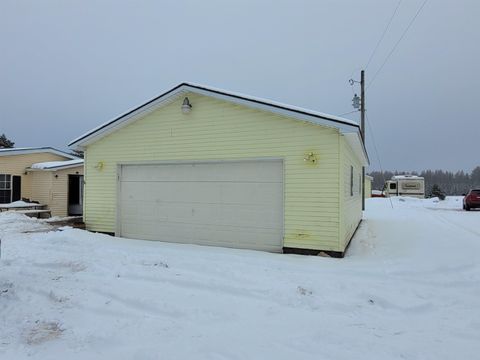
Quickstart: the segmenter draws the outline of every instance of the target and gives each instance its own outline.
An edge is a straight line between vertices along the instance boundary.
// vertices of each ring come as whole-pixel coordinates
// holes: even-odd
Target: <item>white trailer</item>
[[[412,175],[397,175],[393,176],[391,180],[386,181],[384,191],[386,197],[393,196],[407,196],[419,198],[425,198],[425,182],[423,177]]]

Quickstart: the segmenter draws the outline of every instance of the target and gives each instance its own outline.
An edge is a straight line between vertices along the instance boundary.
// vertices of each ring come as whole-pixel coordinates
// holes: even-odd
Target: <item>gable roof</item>
[[[361,142],[360,147],[367,164],[368,162],[368,156],[360,134],[360,126],[354,121],[340,117],[319,112],[285,104],[270,100],[232,92],[197,84],[184,82],[139,106],[130,110],[116,118],[105,123],[93,129],[70,142],[68,146],[74,149],[80,149],[125,126],[135,121],[141,117],[189,93],[195,93],[231,102],[237,104],[286,116],[295,119],[312,123],[318,125],[336,128],[343,134],[356,134],[357,141]]]
[[[0,148],[0,156],[4,156],[21,155],[37,153],[50,153],[65,157],[73,160],[79,158],[72,155],[54,148],[50,147],[24,147],[22,148]]]
[[[31,171],[38,171],[36,170],[45,171],[53,171],[76,167],[83,166],[84,160],[82,159],[75,159],[73,160],[58,161],[48,162],[44,162],[32,164],[28,170]]]

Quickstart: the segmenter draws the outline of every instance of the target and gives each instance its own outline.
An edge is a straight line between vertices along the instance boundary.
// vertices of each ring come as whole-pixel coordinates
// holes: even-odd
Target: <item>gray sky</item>
[[[185,80],[279,101],[337,115],[351,111],[352,90],[347,80],[352,76],[358,79],[399,0],[263,1],[119,1],[35,1],[3,0],[0,4],[0,133],[4,132],[20,146],[53,146],[64,149],[70,140]],[[470,170],[480,163],[478,144],[480,137],[479,98],[480,31],[478,25],[480,0],[430,0],[367,92],[367,110],[383,169],[419,170],[425,168],[457,170]],[[424,0],[403,0],[390,28],[366,72],[367,84],[384,60]],[[369,131],[367,142],[373,170],[379,166]],[[359,121],[358,114],[345,116]]]

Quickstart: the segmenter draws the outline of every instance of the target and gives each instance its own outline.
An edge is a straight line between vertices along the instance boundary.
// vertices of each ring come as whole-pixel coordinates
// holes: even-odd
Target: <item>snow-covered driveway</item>
[[[387,199],[369,199],[365,219],[344,259],[271,254],[259,252],[119,239],[69,228],[55,232],[43,232],[48,225],[19,215],[0,214],[0,237],[2,241],[2,259],[0,263],[0,359],[242,359],[474,359],[480,355],[480,212],[462,212],[460,198],[449,198],[444,202],[410,199],[393,199],[393,209]]]

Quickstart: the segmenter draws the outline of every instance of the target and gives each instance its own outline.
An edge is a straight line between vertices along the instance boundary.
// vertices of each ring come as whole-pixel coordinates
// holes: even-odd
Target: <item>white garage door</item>
[[[119,201],[117,233],[123,237],[185,243],[254,249],[272,251],[281,251],[283,242],[283,161],[245,161],[239,162],[194,163],[138,165],[123,165],[120,172]]]

